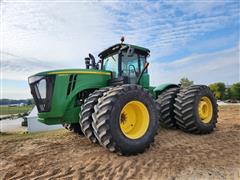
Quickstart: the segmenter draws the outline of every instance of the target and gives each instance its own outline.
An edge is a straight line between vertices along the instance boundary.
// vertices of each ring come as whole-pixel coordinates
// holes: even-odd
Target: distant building
[[[9,104],[8,107],[15,107],[19,106],[19,104]]]
[[[26,103],[21,103],[17,104],[9,104],[8,107],[15,107],[20,106],[21,107],[26,105]]]

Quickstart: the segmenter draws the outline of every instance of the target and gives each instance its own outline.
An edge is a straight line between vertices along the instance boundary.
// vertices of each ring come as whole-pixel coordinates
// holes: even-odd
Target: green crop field
[[[0,106],[0,115],[6,115],[17,114],[24,113],[29,111],[34,107],[31,105],[27,105],[29,106],[20,106],[12,107],[4,106]]]

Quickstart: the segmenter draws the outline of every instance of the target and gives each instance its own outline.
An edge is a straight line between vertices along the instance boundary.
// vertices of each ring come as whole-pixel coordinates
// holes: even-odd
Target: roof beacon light
[[[125,39],[123,35],[120,40],[122,45],[122,43],[123,43]]]

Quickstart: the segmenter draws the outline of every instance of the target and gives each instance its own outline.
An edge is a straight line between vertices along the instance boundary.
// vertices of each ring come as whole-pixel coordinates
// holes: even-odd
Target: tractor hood
[[[60,70],[57,70],[42,72],[36,74],[28,78],[28,82],[30,87],[31,93],[37,106],[39,114],[39,118],[44,119],[45,123],[56,123],[57,118],[61,120],[70,106],[77,111],[74,113],[79,113],[79,107],[76,106],[78,96],[80,92],[91,89],[98,89],[107,86],[108,79],[111,79],[111,72],[107,71],[91,69],[64,69]],[[51,118],[55,118],[54,121],[49,122]],[[70,119],[70,115],[68,114],[66,119]],[[68,112],[71,114],[72,112]],[[71,119],[74,120],[74,118]]]
[[[58,70],[46,71],[35,74],[29,77],[30,78],[34,76],[41,76],[52,75],[69,74],[94,74],[107,75],[111,75],[111,72],[109,71],[100,70],[90,69],[60,69]]]

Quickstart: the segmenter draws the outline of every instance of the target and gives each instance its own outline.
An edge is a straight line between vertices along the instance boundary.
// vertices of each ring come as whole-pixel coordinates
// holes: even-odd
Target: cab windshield
[[[118,54],[114,54],[114,55],[109,56],[103,59],[103,69],[109,71],[111,71],[114,78],[117,78],[118,74]]]
[[[104,70],[111,71],[113,76],[113,78],[118,78],[119,75],[123,76],[124,77],[128,77],[129,81],[129,83],[133,84],[137,83],[137,80],[140,74],[144,67],[144,65],[146,61],[146,56],[141,54],[137,53],[128,54],[127,51],[125,51],[121,53],[121,65],[119,65],[119,55],[118,53],[110,55],[104,58],[103,59],[103,64],[102,69]],[[121,73],[119,74],[119,68],[121,69]],[[147,71],[144,72],[147,73]]]

